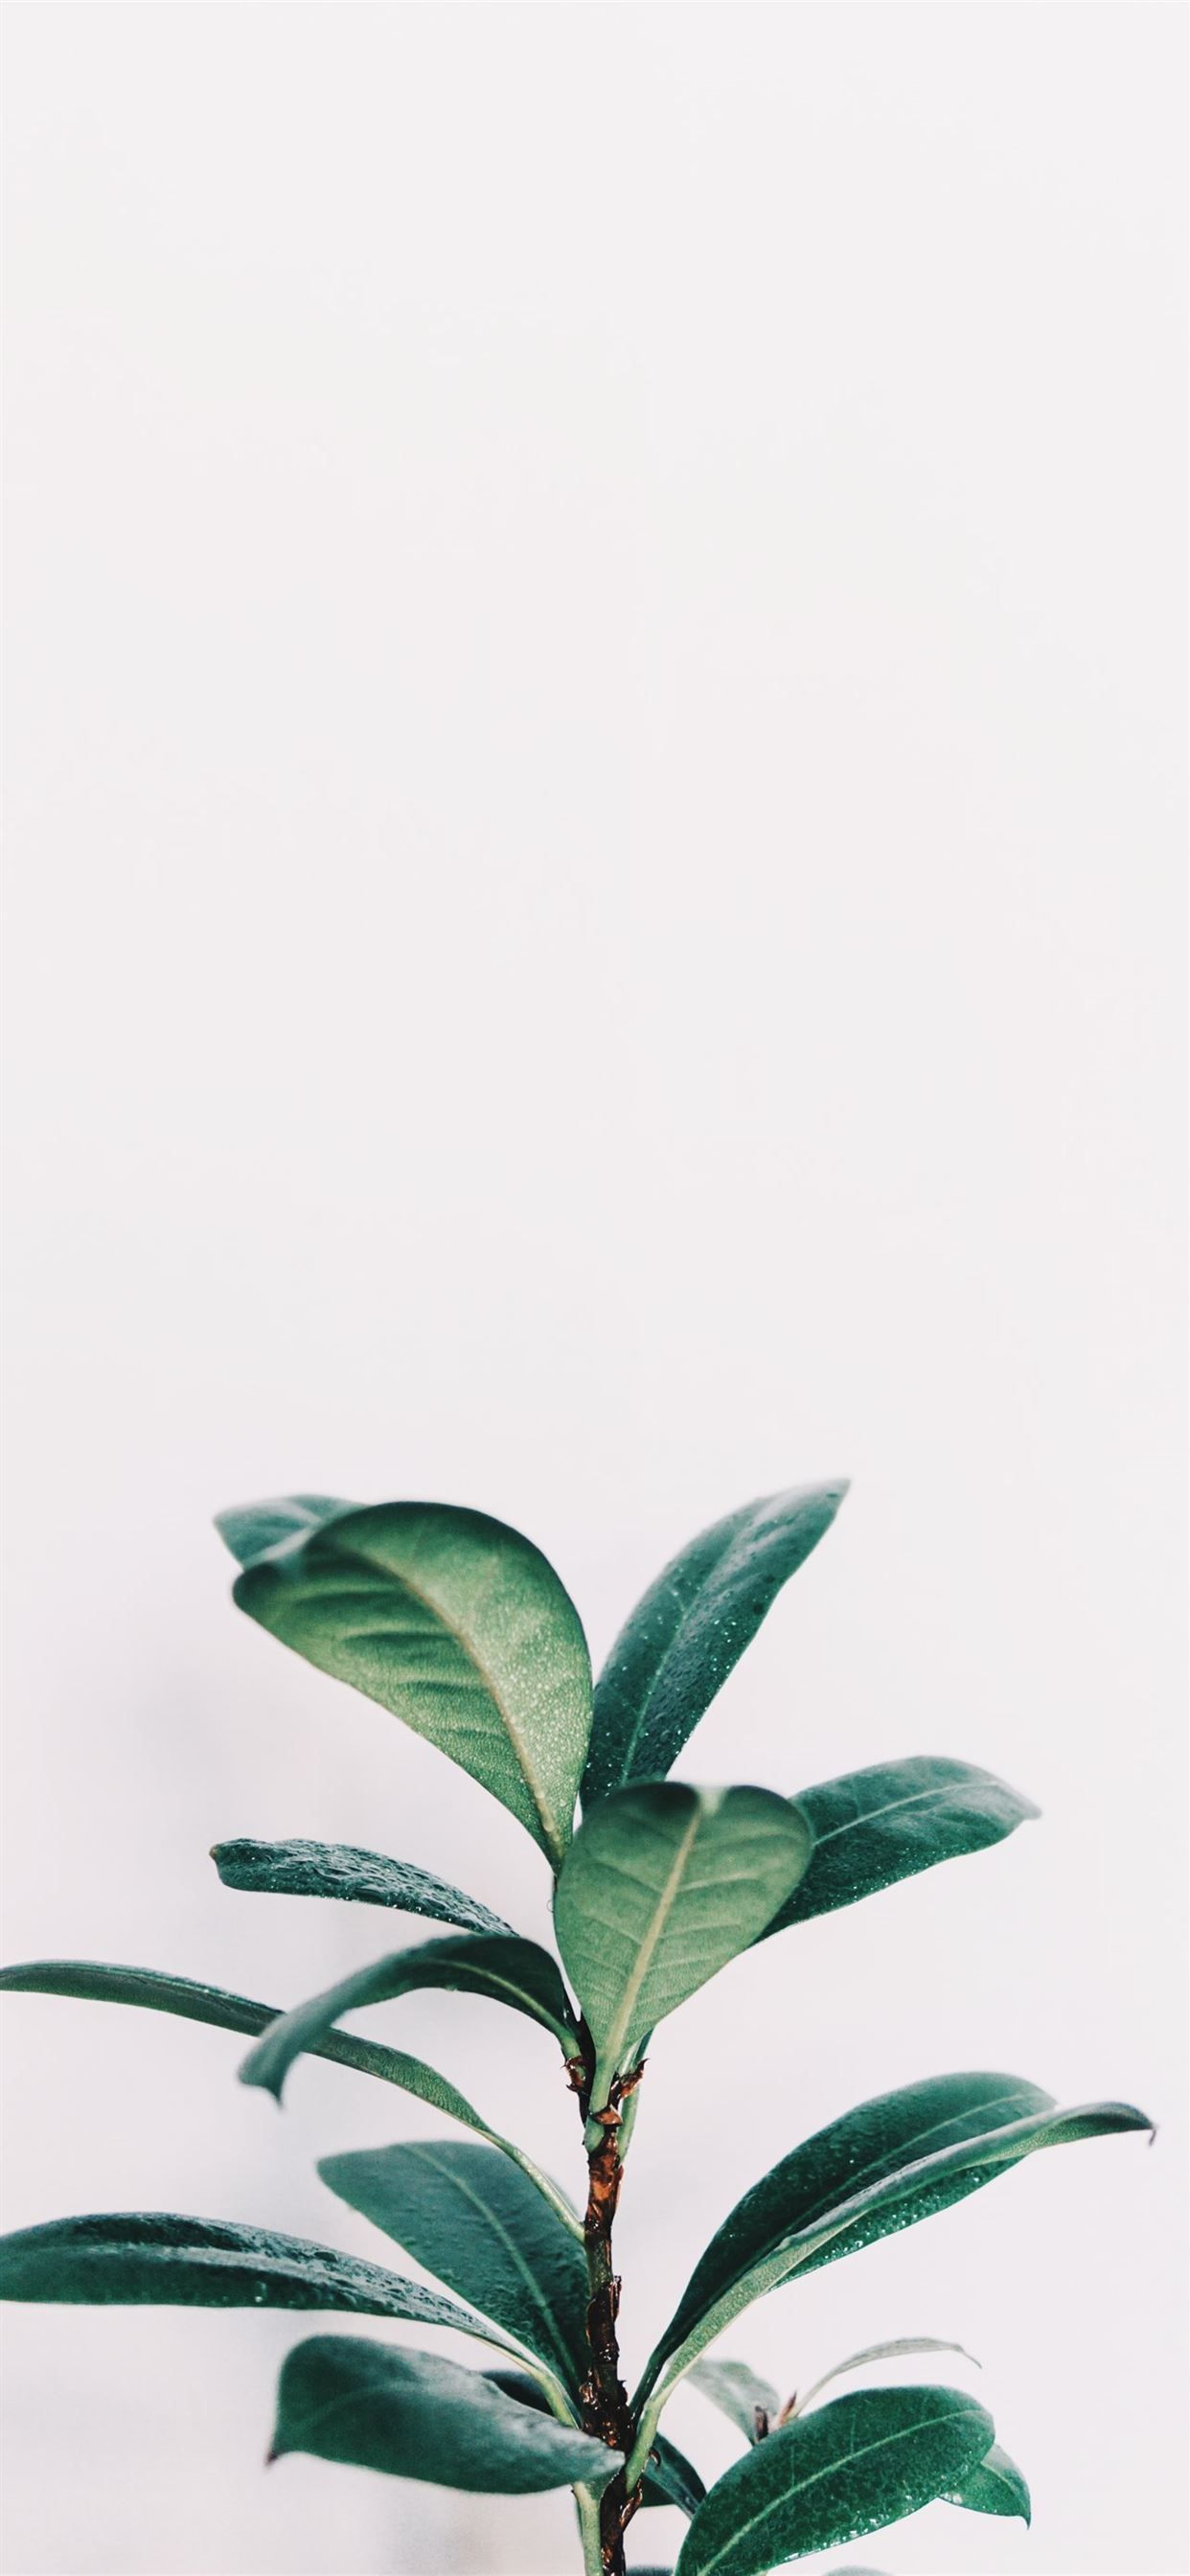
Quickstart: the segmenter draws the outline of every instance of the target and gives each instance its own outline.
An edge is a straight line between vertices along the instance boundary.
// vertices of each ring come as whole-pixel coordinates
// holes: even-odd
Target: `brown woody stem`
[[[633,2446],[635,2429],[619,2368],[617,2321],[621,2285],[613,2267],[612,2230],[623,2173],[618,2147],[622,2100],[640,2078],[636,2069],[631,2079],[614,2084],[606,2111],[597,2115],[602,2129],[601,2142],[588,2158],[588,2199],[583,2225],[589,2289],[586,2324],[590,2363],[581,2391],[584,2431],[627,2457]],[[603,2491],[599,2506],[600,2551],[604,2576],[626,2576],[623,2535],[640,2502],[640,2484],[629,2495],[622,2468]],[[588,2108],[587,2088],[577,2060],[570,2071],[585,2119]]]

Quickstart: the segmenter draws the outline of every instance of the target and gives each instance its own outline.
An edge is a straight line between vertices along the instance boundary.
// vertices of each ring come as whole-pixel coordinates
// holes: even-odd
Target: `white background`
[[[1035,2494],[1034,2532],[937,2507],[863,2548],[887,2571],[1182,2571],[1182,2294],[1179,1126],[1183,12],[1165,7],[177,8],[10,9],[9,749],[12,1187],[7,1953],[140,1960],[288,2003],[402,1936],[380,1915],[224,1893],[205,1853],[226,1834],[335,1836],[392,1849],[544,1929],[546,1870],[509,1816],[380,1711],[311,1672],[230,1611],[213,1509],[291,1486],[472,1501],[525,1527],[556,1559],[600,1651],[661,1559],[709,1518],[781,1483],[850,1470],[854,1495],[682,1759],[687,1774],[797,1786],[877,1758],[940,1750],[996,1767],[1043,1804],[1039,1826],[737,1963],[658,2040],[620,2227],[628,2354],[638,2361],[724,2209],[793,2140],[872,2091],[964,2064],[1142,2102],[1162,2132],[1043,2156],[959,2209],[758,2307],[726,2344],[787,2385],[889,2333],[956,2336]],[[9,2318],[7,2559],[11,2576],[547,2576],[575,2562],[568,2499],[475,2500],[292,2459],[263,2475],[275,2367],[302,2320],[27,2310]],[[339,2070],[303,2065],[284,2117],[235,2085],[236,2041],[161,2018],[20,1996],[5,2003],[9,2222],[138,2205],[254,2218],[384,2254],[311,2175],[314,2155],[436,2125]],[[540,2034],[478,2002],[423,1997],[368,2025],[428,2054],[577,2188],[575,2128]],[[730,2457],[728,2429],[690,2394],[670,2422],[708,2472]],[[673,2561],[677,2518],[636,2523],[633,2556]]]

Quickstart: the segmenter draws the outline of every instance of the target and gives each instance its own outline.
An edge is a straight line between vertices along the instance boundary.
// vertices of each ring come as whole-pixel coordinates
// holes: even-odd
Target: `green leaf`
[[[930,2352],[954,2352],[971,2361],[973,2357],[958,2343],[926,2337],[912,2337],[878,2343],[858,2351],[836,2365],[788,2403],[787,2411],[773,2385],[757,2377],[745,2363],[729,2360],[701,2359],[692,2364],[688,2375],[691,2382],[732,2421],[750,2444],[765,2436],[785,2411],[790,2417],[804,2413],[814,2399],[834,2378],[882,2359],[899,2358]]]
[[[577,2482],[602,2487],[621,2465],[621,2456],[583,2434],[509,2399],[483,2375],[429,2355],[346,2336],[318,2336],[301,2343],[287,2357],[281,2372],[271,2459],[295,2452],[475,2492],[526,2494]]]
[[[349,1501],[318,1495],[297,1495],[229,1509],[215,1516],[215,1526],[231,1554],[245,1567],[273,1549],[324,1525],[327,1521],[360,1508]]]
[[[928,2080],[867,2102],[798,2147],[743,2197],[708,2246],[646,2370],[640,2397],[649,2397],[633,2459],[640,2453],[665,2398],[685,2369],[741,2309],[798,2272],[807,2272],[951,2205],[1040,2147],[1151,2126],[1133,2106],[1105,2103],[1060,2112],[1039,2089],[1007,2076],[969,2074]]]
[[[978,2465],[964,2476],[960,2485],[947,2491],[942,2500],[984,2514],[1021,2518],[1028,2527],[1031,2521],[1031,2500],[1028,2487],[1021,2473],[1009,2456],[995,2443]]]
[[[263,2033],[280,2019],[278,2008],[195,1982],[148,1971],[90,1963],[43,1962],[0,1971],[0,1988],[57,1994],[80,1999],[110,2001],[159,2011],[254,2036]],[[332,2031],[315,2043],[310,2053],[371,2075],[410,2094],[483,2137],[520,2167],[580,2241],[583,2226],[559,2190],[514,2143],[495,2131],[453,2084],[420,2059],[375,2043]]]
[[[640,2501],[642,2508],[676,2505],[689,2519],[707,2490],[696,2469],[666,2436],[657,2432],[654,2438],[650,2469],[644,2474]],[[487,2374],[494,2384],[519,2402],[540,2410],[548,2403],[540,2386],[522,2374],[498,2369]]]
[[[455,1760],[518,1817],[557,1866],[567,1847],[591,1722],[591,1664],[577,1612],[546,1558],[517,1532],[482,1514],[435,1504],[391,1503],[339,1512],[251,1559],[233,1587],[238,1606],[309,1661],[375,1699]]]
[[[797,1801],[814,1831],[814,1851],[804,1878],[760,1938],[855,1901],[950,1858],[994,1844],[1039,1812],[1033,1803],[985,1770],[941,1757],[916,1757],[864,1769],[798,1792]]]
[[[276,1893],[360,1902],[429,1917],[468,1931],[510,1935],[512,1927],[468,1894],[413,1865],[350,1846],[297,1840],[269,1843],[243,1838],[216,1844],[211,1853],[222,1883],[238,1891]]]
[[[484,2375],[491,2383],[509,2397],[539,2412],[550,2412],[549,2402],[539,2381],[530,2378],[526,2372],[505,2368],[487,2370]]]
[[[0,2296],[11,2301],[50,2303],[329,2309],[451,2328],[490,2339],[486,2325],[438,2293],[373,2264],[302,2239],[247,2225],[157,2212],[70,2217],[21,2230],[0,2239]]]
[[[731,2359],[701,2359],[691,2365],[689,2379],[737,2428],[750,2445],[762,2437],[757,2420],[758,2414],[766,2420],[766,2430],[776,2418],[782,2402],[776,2388],[753,2372],[745,2363]]]
[[[655,2023],[674,2010],[749,1943],[800,1877],[811,1852],[810,1834],[795,1806],[763,1789],[698,1790],[681,1783],[653,1782],[622,1789],[590,1812],[575,1839],[555,1889],[555,1924],[561,1955],[583,2006],[599,2057],[591,2097],[593,2111],[604,2107],[612,2077]]]
[[[407,2144],[328,2157],[317,2166],[322,2179],[337,2196],[387,2234],[425,2268],[516,2338],[574,2392],[590,2367],[584,2326],[589,2290],[583,2252],[519,2171],[486,2147],[450,2140]]]
[[[655,2431],[650,2456],[650,2464],[643,2481],[641,2501],[643,2507],[675,2506],[689,2518],[695,2513],[707,2492],[704,2482],[693,2465],[669,2438],[660,2432]]]
[[[936,2352],[956,2353],[980,2367],[973,2356],[957,2343],[928,2337],[911,2337],[882,2342],[863,2348],[832,2367],[805,2391],[799,2393],[790,2410],[794,2414],[804,2413],[821,2390],[835,2378],[880,2360]]]
[[[848,1488],[846,1479],[798,1488],[750,1503],[704,1531],[673,1558],[637,1605],[617,1639],[596,1685],[590,1749],[582,1784],[585,1811],[628,1780],[663,1776],[756,1632],[778,1591],[808,1556],[829,1527]]]
[[[963,2393],[945,2388],[921,2387],[851,2393],[769,2435],[726,2472],[694,2517],[680,2555],[675,2576],[755,2576],[825,2548],[858,2538],[916,2511],[960,2482],[991,2445],[995,2433],[988,2413]]]
[[[576,2035],[562,1983],[552,1956],[538,1945],[512,1936],[459,1934],[384,1957],[282,2015],[240,2068],[242,2082],[263,2087],[280,2099],[285,2077],[296,2056],[306,2052],[321,2053],[320,2044],[336,2022],[349,2012],[425,1988],[439,1987],[487,1996],[525,2014],[553,2033],[568,2056],[576,2046]]]

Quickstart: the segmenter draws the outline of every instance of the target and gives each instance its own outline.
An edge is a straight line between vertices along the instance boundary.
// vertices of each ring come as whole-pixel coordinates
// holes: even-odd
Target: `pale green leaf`
[[[295,1495],[229,1509],[215,1516],[215,1526],[230,1552],[243,1567],[280,1545],[307,1535],[331,1519],[360,1508],[347,1500],[318,1495]]]
[[[846,1479],[798,1488],[750,1503],[707,1529],[675,1555],[634,1609],[613,1647],[596,1686],[590,1749],[582,1784],[584,1812],[630,1779],[663,1777],[755,1633],[780,1588],[808,1556],[829,1527],[848,1488]]]
[[[692,2363],[688,2376],[691,2385],[698,2388],[735,2426],[750,2445],[763,2438],[779,2413],[782,2401],[775,2387],[752,2371],[746,2363],[728,2358],[702,2358]]]
[[[573,1602],[543,1555],[516,1531],[480,1513],[429,1503],[390,1503],[341,1511],[252,1558],[234,1585],[238,1606],[308,1660],[376,1700],[455,1760],[519,1818],[557,1866],[567,1846],[591,1721],[590,1662]]]
[[[810,1835],[795,1806],[763,1789],[700,1790],[670,1781],[633,1785],[604,1800],[586,1816],[561,1872],[555,1894],[555,1926],[562,1957],[584,2010],[599,2058],[590,2100],[594,2112],[605,2106],[612,2078],[652,2026],[680,2005],[752,1940],[807,1866]]]
[[[877,2343],[855,2352],[823,2374],[807,2390],[799,2393],[791,2409],[792,2413],[803,2414],[821,2390],[836,2378],[881,2360],[941,2352],[955,2353],[981,2367],[959,2343],[927,2337],[910,2337]]]

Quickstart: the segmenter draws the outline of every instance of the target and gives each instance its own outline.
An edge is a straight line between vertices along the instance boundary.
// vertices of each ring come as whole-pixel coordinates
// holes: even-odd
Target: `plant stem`
[[[623,2172],[617,2146],[618,2112],[611,2113],[599,2146],[589,2156],[589,2191],[584,2227],[588,2280],[587,2334],[591,2367],[583,2388],[584,2430],[626,2456],[632,2445],[632,2426],[626,2390],[620,2378],[617,2327],[620,2285],[613,2266],[612,2227]],[[623,2534],[627,2519],[625,2483],[621,2470],[603,2491],[599,2509],[601,2560],[604,2576],[625,2576]]]
[[[620,2103],[640,2083],[639,2069],[612,2084],[607,2107],[597,2115],[599,2138],[588,2154],[588,2197],[583,2229],[589,2292],[585,2324],[591,2364],[581,2390],[584,2431],[627,2457],[633,2447],[635,2429],[627,2392],[620,2377],[617,2326],[620,2286],[613,2262],[612,2228],[623,2177],[618,2135],[622,2125]],[[598,2505],[599,2576],[626,2576],[623,2535],[640,2501],[639,2480],[629,2492],[622,2468],[604,2489]],[[585,2028],[583,2056],[570,2061],[568,2070],[585,2123],[589,2117],[593,2054]],[[580,2512],[585,2555],[590,2559],[591,2541],[581,2501]]]
[[[589,2487],[577,2486],[573,2490],[577,2509],[583,2552],[584,2576],[603,2576],[603,2563],[600,2528],[599,2500]]]

